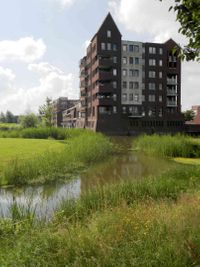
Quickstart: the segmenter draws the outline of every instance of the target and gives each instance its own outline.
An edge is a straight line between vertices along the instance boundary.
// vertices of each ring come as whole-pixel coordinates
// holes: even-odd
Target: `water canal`
[[[134,151],[130,151],[132,140],[132,138],[126,137],[114,139],[114,142],[121,146],[123,152],[119,155],[111,157],[110,159],[90,167],[85,172],[80,174],[74,179],[64,183],[56,182],[53,184],[34,186],[28,186],[17,188],[18,187],[10,188],[0,188],[0,215],[3,217],[10,217],[10,207],[15,203],[25,207],[29,207],[34,210],[39,217],[51,217],[51,215],[59,206],[61,201],[66,199],[77,198],[83,193],[87,192],[87,190],[91,190],[96,186],[101,186],[107,183],[114,183],[122,180],[141,179],[144,177],[152,175],[156,175],[170,168],[173,163],[167,160],[144,155]]]

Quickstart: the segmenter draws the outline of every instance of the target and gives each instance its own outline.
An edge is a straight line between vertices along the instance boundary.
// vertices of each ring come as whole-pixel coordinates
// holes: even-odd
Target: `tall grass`
[[[178,196],[183,192],[187,192],[191,188],[199,188],[200,184],[200,167],[190,166],[191,167],[185,166],[173,167],[173,169],[166,172],[157,177],[147,177],[140,180],[128,181],[123,181],[119,183],[112,185],[105,185],[105,186],[96,188],[89,192],[83,195],[77,200],[67,200],[62,202],[61,205],[60,210],[62,210],[61,217],[60,219],[65,218],[65,219],[75,221],[84,219],[95,212],[100,211],[104,209],[115,207],[123,203],[127,205],[131,205],[136,202],[141,201],[153,199],[155,200],[166,199],[177,200]]]
[[[109,156],[113,151],[113,146],[109,139],[102,135],[87,131],[85,131],[73,138],[69,139],[63,149],[57,152],[55,151],[49,151],[41,155],[31,159],[16,159],[6,165],[2,173],[1,184],[4,183],[8,184],[21,185],[29,183],[43,183],[47,181],[57,180],[56,179],[69,177],[81,168],[85,167],[92,163],[102,160]]]
[[[13,207],[12,218],[8,220],[0,220],[0,266],[85,266],[95,267],[100,266],[112,267],[130,266],[181,267],[200,266],[200,240],[199,236],[200,228],[200,204],[199,200],[200,194],[200,181],[199,177],[200,167],[194,167],[179,166],[157,177],[151,177],[138,181],[121,182],[120,184],[105,186],[92,191],[78,200],[63,203],[53,220],[49,222],[35,219],[29,208],[25,210],[14,203]]]
[[[200,143],[195,140],[195,139],[188,136],[180,135],[173,136],[169,135],[165,135],[161,136],[157,135],[147,136],[149,135],[143,135],[136,139],[133,144],[133,148],[139,149],[141,151],[151,154],[164,157],[186,157],[191,158],[196,157],[200,157]]]
[[[87,132],[87,130],[83,129],[72,129],[58,128],[52,127],[48,128],[44,127],[41,127],[37,128],[28,128],[24,129],[20,128],[13,129],[9,129],[6,131],[1,131],[1,128],[0,131],[0,137],[3,138],[26,138],[41,139],[45,139],[52,138],[57,140],[61,140],[68,139],[68,138],[78,136],[84,132]]]

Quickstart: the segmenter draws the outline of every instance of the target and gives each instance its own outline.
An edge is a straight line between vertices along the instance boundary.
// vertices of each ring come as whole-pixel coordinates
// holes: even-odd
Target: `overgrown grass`
[[[188,169],[181,165],[179,170],[173,170],[159,177],[147,178],[140,182],[134,181],[113,186],[107,186],[85,195],[73,205],[65,204],[56,216],[54,220],[45,224],[40,221],[26,224],[26,220],[32,222],[32,218],[21,216],[14,216],[15,220],[0,221],[0,265],[5,266],[94,266],[132,266],[179,267],[198,266],[200,262],[200,239],[199,235],[200,229],[200,213],[199,168],[192,167]]]
[[[0,132],[3,131],[14,130],[20,128],[20,124],[14,123],[0,123]]]
[[[48,139],[50,138],[58,140],[64,140],[73,137],[81,135],[82,133],[88,131],[84,129],[73,129],[57,128],[53,127],[49,128],[45,127],[40,127],[38,128],[28,128],[24,129],[20,128],[12,129],[5,131],[1,131],[1,128],[0,131],[0,137],[3,138],[26,138],[31,139],[29,138],[38,139]]]
[[[165,135],[161,136],[157,135],[147,136],[149,135],[143,135],[136,139],[133,144],[133,148],[135,148],[141,151],[145,152],[149,154],[165,157],[176,157],[195,158],[200,157],[200,143],[198,140],[188,136],[180,135],[173,136],[169,135]]]
[[[71,138],[64,142],[64,145],[59,146],[59,150],[50,150],[34,157],[26,159],[21,159],[16,158],[14,159],[4,166],[1,175],[0,184],[9,184],[20,185],[34,183],[43,183],[47,181],[52,181],[60,178],[64,178],[69,177],[81,168],[88,166],[92,163],[97,162],[104,159],[110,155],[113,151],[113,146],[109,139],[102,135],[87,131],[80,133],[76,131],[75,137]]]

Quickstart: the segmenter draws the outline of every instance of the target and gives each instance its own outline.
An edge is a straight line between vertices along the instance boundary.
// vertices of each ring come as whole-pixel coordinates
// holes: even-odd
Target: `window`
[[[132,64],[134,63],[134,59],[135,58],[131,57],[129,59],[129,64],[133,65]]]
[[[111,43],[107,43],[107,50],[111,50]]]
[[[113,58],[113,63],[115,63],[116,65],[117,61],[117,57],[115,55]]]
[[[123,81],[122,85],[123,89],[127,89],[127,82],[125,81]]]
[[[133,52],[134,50],[133,45],[129,45],[129,52]]]
[[[122,100],[126,102],[127,100],[127,94],[122,94]]]
[[[162,67],[163,65],[163,60],[159,60],[159,66]]]
[[[162,90],[163,87],[161,82],[159,85],[159,90]]]
[[[156,48],[154,47],[149,47],[149,54],[156,54]]]
[[[122,70],[122,74],[124,77],[127,76],[127,71],[128,70],[124,69]]]
[[[163,48],[159,48],[159,54],[162,55],[163,53]]]
[[[126,114],[126,107],[124,106],[123,105],[122,110],[123,114]]]
[[[123,64],[127,64],[127,58],[125,57],[124,56],[122,60]]]
[[[117,76],[117,69],[113,69],[113,76]]]
[[[113,101],[117,101],[117,95],[115,94],[113,94]]]
[[[130,69],[129,72],[129,76],[132,77],[138,77],[139,75],[139,70],[134,69]]]
[[[113,113],[116,114],[117,112],[117,107],[115,106],[113,106]]]
[[[159,102],[162,102],[162,95],[160,95],[159,98]]]
[[[133,101],[133,94],[129,94],[129,101]]]
[[[111,30],[107,30],[107,37],[110,38],[111,36]]]
[[[149,71],[149,78],[155,78],[156,76],[156,72],[154,71]]]
[[[159,78],[162,78],[163,76],[162,72],[159,72]]]
[[[125,44],[123,44],[123,48],[122,46],[124,52],[128,51],[127,50],[127,45]]]
[[[155,90],[156,85],[154,84],[156,83],[149,83],[149,90]]]
[[[113,88],[116,89],[117,87],[117,81],[113,81],[112,84]]]
[[[134,45],[134,52],[138,53],[139,51],[139,46],[138,45]]]
[[[106,48],[106,44],[105,43],[101,43],[101,50],[105,50]]]
[[[149,59],[149,66],[155,66],[156,64],[156,60],[154,59]]]
[[[117,51],[117,44],[113,44],[113,51]]]
[[[139,87],[139,83],[137,82],[131,82],[133,81],[129,82],[129,89],[138,89]]]
[[[139,102],[139,95],[137,94],[134,95],[134,100],[135,102]]]
[[[149,95],[149,102],[155,102],[155,95]]]
[[[139,63],[139,58],[135,58],[135,64],[138,65]]]
[[[142,102],[145,102],[145,95],[142,95]]]

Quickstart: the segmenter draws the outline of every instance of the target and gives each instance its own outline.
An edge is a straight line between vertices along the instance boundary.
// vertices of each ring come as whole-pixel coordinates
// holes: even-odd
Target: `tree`
[[[0,122],[5,123],[6,122],[6,118],[4,113],[2,111],[0,114]]]
[[[175,0],[175,5],[171,6],[169,10],[173,9],[176,14],[176,19],[181,25],[180,29],[179,27],[179,32],[187,37],[188,41],[187,45],[181,48],[180,52],[180,56],[182,59],[186,59],[187,61],[191,60],[195,60],[200,61],[200,0]],[[162,1],[164,0],[159,0]]]
[[[7,111],[5,117],[5,122],[10,123],[15,123],[16,122],[16,118],[15,117],[11,111]]]
[[[38,118],[35,114],[32,113],[22,116],[19,117],[19,121],[22,127],[25,128],[32,128],[37,127],[39,120],[38,122]]]
[[[192,121],[193,120],[195,116],[195,112],[192,110],[187,110],[184,112],[183,113],[185,121]]]
[[[52,101],[51,99],[47,97],[46,99],[46,103],[39,107],[39,114],[41,115],[43,122],[45,126],[50,127],[53,125],[53,120],[52,122],[53,116],[53,108]]]

